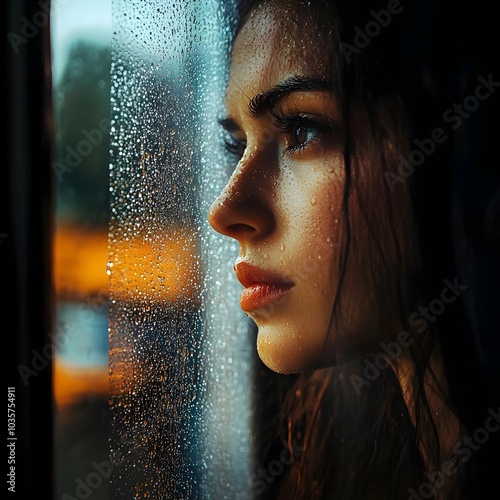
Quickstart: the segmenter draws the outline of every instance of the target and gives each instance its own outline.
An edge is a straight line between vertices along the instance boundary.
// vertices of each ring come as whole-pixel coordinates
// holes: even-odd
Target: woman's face
[[[362,274],[355,264],[348,264],[343,285],[343,304],[333,326],[331,318],[338,281],[339,260],[346,240],[342,204],[345,176],[344,169],[342,119],[337,98],[332,90],[331,49],[325,41],[325,30],[318,20],[322,15],[297,8],[297,1],[287,9],[287,2],[268,2],[256,9],[240,31],[233,46],[231,71],[227,94],[227,118],[221,122],[230,136],[228,148],[236,155],[234,171],[227,185],[211,207],[209,221],[215,230],[238,241],[240,249],[235,266],[236,275],[243,287],[240,303],[242,308],[258,325],[257,349],[263,362],[277,372],[292,373],[314,369],[343,361],[378,342],[369,336],[373,326],[370,293],[363,288]],[[356,262],[356,248],[351,248],[352,262]],[[356,208],[353,204],[350,218],[356,219]]]

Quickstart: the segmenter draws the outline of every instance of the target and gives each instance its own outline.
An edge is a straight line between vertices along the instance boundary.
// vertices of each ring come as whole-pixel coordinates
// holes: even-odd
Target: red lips
[[[257,267],[245,262],[239,262],[234,267],[237,278],[244,287],[240,299],[240,305],[243,311],[250,312],[268,305],[277,301],[293,288],[294,284],[290,281],[277,274]]]

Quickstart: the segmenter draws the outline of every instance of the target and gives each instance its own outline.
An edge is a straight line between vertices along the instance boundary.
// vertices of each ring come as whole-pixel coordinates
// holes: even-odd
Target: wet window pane
[[[234,16],[229,3],[213,1],[131,2],[113,1],[114,32],[111,77],[111,109],[110,222],[109,245],[110,313],[111,475],[112,498],[229,498],[246,491],[250,459],[250,392],[249,377],[254,347],[246,318],[239,309],[234,276],[228,263],[237,257],[237,246],[208,228],[207,209],[227,180],[217,118],[222,114],[227,77],[229,43]]]

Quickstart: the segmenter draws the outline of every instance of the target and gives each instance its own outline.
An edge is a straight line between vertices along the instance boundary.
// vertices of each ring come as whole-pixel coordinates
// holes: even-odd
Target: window
[[[143,496],[192,498],[210,495],[218,497],[245,491],[250,459],[250,392],[249,377],[253,347],[246,318],[238,308],[235,280],[226,264],[238,254],[235,245],[217,236],[207,225],[207,209],[227,178],[217,120],[223,108],[231,14],[224,2],[136,2],[114,2],[114,41],[112,63],[112,155],[110,172],[111,206],[110,246],[110,377],[112,423],[111,454],[117,471],[112,493],[126,498],[132,491]]]
[[[57,203],[53,254],[58,349],[54,362],[55,425],[54,430],[56,495],[92,494],[93,498],[129,498],[132,494],[165,499],[174,493],[184,498],[207,495],[238,494],[246,490],[250,463],[250,378],[253,356],[252,331],[236,300],[234,277],[226,264],[236,257],[237,247],[214,233],[207,225],[206,210],[227,179],[217,120],[223,108],[232,10],[220,2],[112,2],[75,2],[53,4],[52,34],[53,97],[56,132],[56,158],[52,163]]]

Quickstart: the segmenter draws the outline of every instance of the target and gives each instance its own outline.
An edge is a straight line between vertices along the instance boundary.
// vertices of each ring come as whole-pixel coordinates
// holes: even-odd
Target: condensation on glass
[[[253,349],[248,321],[238,306],[237,284],[230,268],[238,253],[234,242],[215,233],[207,223],[207,210],[228,179],[217,120],[224,111],[224,95],[228,74],[229,45],[235,20],[233,5],[225,1],[114,1],[111,79],[111,132],[109,262],[110,306],[109,338],[110,346],[111,438],[111,498],[244,498],[250,473],[250,375]]]

